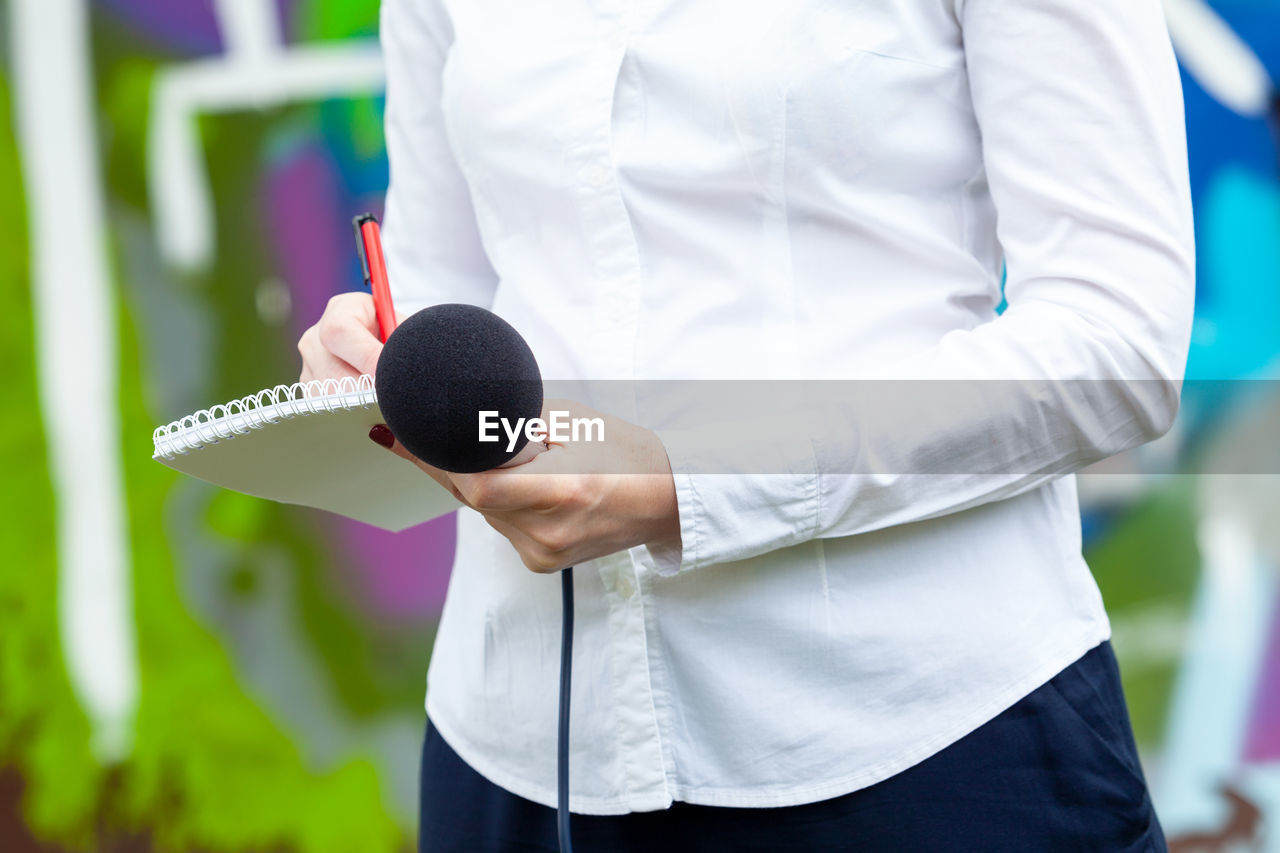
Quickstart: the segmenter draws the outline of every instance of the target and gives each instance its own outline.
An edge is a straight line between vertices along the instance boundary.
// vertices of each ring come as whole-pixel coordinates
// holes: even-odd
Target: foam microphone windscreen
[[[480,412],[494,412],[513,427],[521,420],[541,417],[543,394],[540,371],[530,347],[512,326],[489,310],[466,304],[443,304],[424,309],[409,317],[389,336],[377,364],[375,381],[378,403],[387,426],[405,448],[430,465],[455,473],[471,473],[498,468],[518,455],[528,442],[523,430],[511,450],[507,433],[500,425],[492,430],[498,441],[480,442]]]

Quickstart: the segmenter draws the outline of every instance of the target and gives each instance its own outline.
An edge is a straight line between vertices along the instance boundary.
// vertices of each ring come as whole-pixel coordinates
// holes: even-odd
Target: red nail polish
[[[375,424],[369,431],[369,438],[380,445],[388,449],[392,447],[395,441],[394,435],[388,427],[384,424]]]

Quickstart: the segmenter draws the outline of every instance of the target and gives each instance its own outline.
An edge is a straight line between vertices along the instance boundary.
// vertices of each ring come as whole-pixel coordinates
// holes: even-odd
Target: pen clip
[[[362,226],[367,222],[377,222],[376,217],[371,213],[364,213],[354,217],[352,221],[356,239],[358,255],[360,260],[362,270],[363,280],[366,286],[371,286],[371,274]]]

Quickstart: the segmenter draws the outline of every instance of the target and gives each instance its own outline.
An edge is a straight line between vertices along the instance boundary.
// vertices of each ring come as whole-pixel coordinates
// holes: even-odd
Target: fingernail
[[[389,428],[384,424],[377,424],[370,428],[368,435],[370,439],[382,446],[389,449],[394,445],[395,439],[393,434]]]

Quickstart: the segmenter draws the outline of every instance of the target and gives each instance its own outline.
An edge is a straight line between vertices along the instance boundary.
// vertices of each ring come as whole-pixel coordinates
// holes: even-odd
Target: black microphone
[[[442,304],[419,311],[400,324],[387,340],[377,363],[375,382],[378,403],[388,428],[407,450],[430,465],[453,473],[474,473],[496,468],[515,460],[529,440],[522,429],[513,448],[501,429],[494,431],[497,441],[481,442],[480,413],[496,412],[493,422],[513,424],[542,416],[543,390],[539,368],[529,345],[509,323],[488,310],[467,304]]]
[[[375,371],[375,389],[383,418],[397,440],[415,456],[433,466],[454,473],[479,473],[530,457],[522,452],[530,442],[522,429],[514,443],[500,434],[497,442],[481,442],[480,413],[496,413],[494,420],[513,424],[542,416],[543,393],[540,371],[529,345],[509,323],[484,308],[463,304],[443,304],[421,310],[399,325],[386,341]],[[568,800],[569,710],[573,616],[572,567],[561,572],[563,611],[557,756],[558,830],[561,853],[571,853]]]

